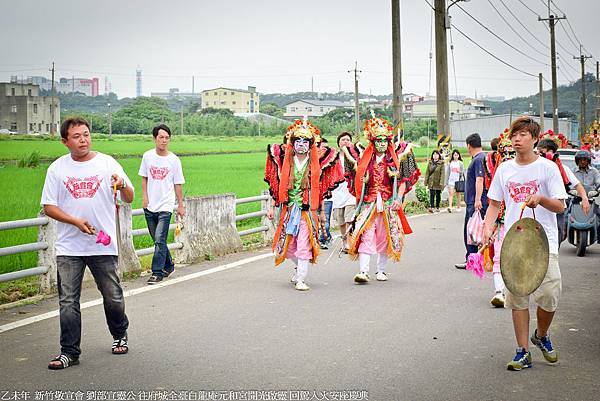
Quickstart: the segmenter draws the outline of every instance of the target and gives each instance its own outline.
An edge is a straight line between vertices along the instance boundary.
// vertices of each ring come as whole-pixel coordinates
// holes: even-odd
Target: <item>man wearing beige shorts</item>
[[[332,193],[332,205],[334,217],[339,227],[343,243],[342,253],[348,253],[349,244],[348,239],[348,232],[350,225],[354,219],[356,204],[356,200],[349,190],[347,181],[341,183]],[[343,149],[352,146],[352,133],[348,132],[343,132],[337,137],[337,142],[339,150],[339,162],[345,174],[347,169],[350,168],[351,160],[346,160],[346,153]]]
[[[531,296],[537,305],[537,327],[529,340],[541,350],[546,362],[553,363],[558,362],[558,356],[550,339],[549,331],[561,294],[561,277],[558,259],[558,229],[555,215],[564,211],[564,201],[567,197],[560,171],[555,163],[534,153],[534,145],[539,140],[540,125],[530,117],[518,117],[512,124],[509,135],[516,153],[516,157],[500,164],[492,180],[488,194],[489,207],[486,214],[484,242],[487,243],[492,235],[495,221],[498,215],[500,203],[504,200],[506,208],[504,222],[507,233],[523,212],[523,217],[534,217],[542,226],[547,236],[550,256],[547,273],[540,287],[528,297],[516,296],[507,289],[505,307],[512,309],[512,320],[517,343],[516,355],[507,365],[508,370],[519,371],[533,366],[531,354],[528,350],[529,338],[529,303]],[[522,211],[523,203],[527,207]]]

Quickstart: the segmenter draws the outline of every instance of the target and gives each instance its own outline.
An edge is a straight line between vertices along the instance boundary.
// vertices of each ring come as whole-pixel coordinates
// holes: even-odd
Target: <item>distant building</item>
[[[286,110],[284,114],[284,118],[291,119],[302,118],[306,116],[309,118],[320,117],[335,109],[344,108],[352,109],[354,107],[352,103],[350,103],[332,100],[323,100],[301,99],[289,103],[285,105]]]
[[[59,81],[55,81],[55,89],[56,93],[80,93],[86,96],[99,96],[99,78],[77,78],[73,77],[71,78],[60,78]],[[52,91],[52,80],[42,76],[32,76],[18,81],[16,77],[12,77],[11,82],[16,82],[22,84],[38,85],[41,90],[48,91]]]
[[[465,140],[467,136],[473,133],[479,133],[485,145],[489,145],[492,138],[497,137],[503,132],[505,128],[509,127],[511,122],[511,114],[503,114],[501,115],[481,116],[474,118],[457,119],[450,121],[450,131],[452,135],[451,142],[454,146],[465,146]],[[565,134],[568,139],[577,143],[579,125],[577,121],[573,121],[568,119],[559,119],[559,131]],[[544,129],[552,128],[553,121],[552,118],[544,118]],[[539,122],[539,117],[535,116],[533,118]],[[512,118],[515,118],[519,115],[513,115]]]
[[[449,100],[449,107],[450,117],[452,120],[456,119],[475,118],[481,116],[492,115],[492,108],[475,99],[471,99],[465,98],[463,101]],[[406,102],[404,105],[404,112],[407,117],[412,118],[437,118],[437,100],[423,100],[425,101],[413,102]]]
[[[155,97],[160,98],[165,100],[174,99],[181,98],[179,99],[201,100],[201,93],[184,92],[180,92],[178,88],[170,88],[168,92],[151,92],[151,97]]]
[[[236,113],[258,113],[260,110],[260,102],[259,95],[255,87],[249,86],[247,90],[226,88],[220,87],[202,91],[202,108],[228,109]]]
[[[53,123],[57,131],[60,120],[60,102],[58,98],[54,98],[55,106],[54,123],[51,117],[52,98],[39,95],[40,89],[38,85],[10,82],[12,83],[0,83],[0,129],[6,129],[20,134],[49,133]]]

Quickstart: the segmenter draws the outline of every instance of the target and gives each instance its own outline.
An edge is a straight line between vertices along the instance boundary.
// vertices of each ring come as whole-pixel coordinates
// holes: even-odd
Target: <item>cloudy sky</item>
[[[119,97],[135,95],[135,71],[138,66],[143,70],[143,95],[176,87],[189,92],[194,75],[196,91],[219,86],[242,88],[253,84],[261,93],[308,91],[313,79],[315,92],[353,91],[353,77],[348,72],[357,60],[360,71],[360,91],[364,93],[391,94],[391,0],[305,0],[301,2],[277,0],[177,0],[165,1],[143,0],[1,0],[0,5],[0,31],[4,50],[0,59],[0,82],[12,76],[49,75],[48,69],[54,60],[58,77],[100,77],[102,93],[106,76]],[[458,4],[449,9],[456,27],[497,57],[535,77],[513,70],[490,56],[453,29],[456,86],[452,65],[452,53],[448,51],[451,94],[513,97],[537,91],[537,73],[542,72],[550,81],[549,32],[536,14],[548,17],[547,0],[472,0]],[[404,92],[435,93],[435,61],[430,75],[429,53],[431,45],[432,12],[425,0],[400,0],[401,8],[403,80]],[[553,9],[559,9],[567,15],[571,27],[563,20],[557,27],[559,65],[558,84],[567,83],[580,75],[579,61],[572,58],[579,54],[579,40],[594,58],[587,62],[587,70],[595,73],[595,61],[600,59],[597,22],[600,11],[600,0],[553,0]],[[461,10],[459,6],[519,51],[514,50],[496,38]]]

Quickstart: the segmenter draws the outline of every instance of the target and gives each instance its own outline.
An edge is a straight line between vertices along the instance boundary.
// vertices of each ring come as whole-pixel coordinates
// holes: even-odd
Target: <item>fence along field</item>
[[[253,137],[234,137],[212,138],[188,137],[174,137],[170,148],[176,153],[183,156],[182,160],[186,181],[184,192],[186,196],[206,195],[233,192],[239,197],[255,196],[266,188],[263,179],[266,145],[281,140],[277,138]],[[4,164],[0,164],[0,179],[3,197],[0,209],[0,221],[18,220],[37,216],[41,208],[39,204],[45,175],[49,162],[43,162],[36,168],[20,168],[13,162],[35,151],[39,152],[41,159],[54,159],[68,152],[59,139],[33,140],[17,139],[0,141],[0,160],[4,160]],[[132,207],[141,208],[141,178],[137,175],[141,159],[141,154],[154,146],[151,136],[131,135],[116,135],[113,140],[93,138],[93,149],[115,156],[123,166],[136,188],[136,195]],[[37,253],[29,253],[0,257],[0,274],[35,266],[37,261]],[[0,232],[0,245],[4,247],[29,242],[36,242],[37,228],[22,229]],[[153,246],[149,236],[135,238],[136,248]],[[240,205],[237,213],[247,213],[255,210],[257,205]],[[134,228],[145,228],[144,217],[134,217]],[[416,155],[421,159],[428,155],[429,149],[416,149]],[[257,225],[255,220],[239,222],[239,226]],[[206,154],[202,156],[184,156],[188,154]],[[330,137],[330,142],[334,145],[335,139]],[[235,152],[252,152],[246,155]]]

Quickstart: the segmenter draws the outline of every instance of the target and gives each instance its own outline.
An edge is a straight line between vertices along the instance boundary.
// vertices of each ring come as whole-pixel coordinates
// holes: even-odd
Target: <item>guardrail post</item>
[[[120,236],[118,266],[119,273],[121,277],[124,272],[141,271],[141,265],[139,259],[136,254],[133,241],[132,228],[132,209],[130,204],[124,203],[119,206],[119,223],[120,233],[116,234]]]
[[[220,255],[235,252],[242,249],[242,242],[236,228],[236,211],[235,194],[230,193],[226,194],[197,197],[185,197],[185,204],[186,214],[184,218],[184,227],[175,241],[183,244],[183,248],[173,255],[175,263],[193,263]]]
[[[38,231],[38,241],[47,243],[48,245],[47,249],[38,251],[38,266],[48,266],[48,270],[46,273],[39,276],[40,292],[45,293],[53,292],[56,290],[57,280],[57,275],[56,254],[54,246],[57,236],[57,221],[49,217],[46,225],[39,226]],[[39,217],[46,217],[43,211],[39,213]]]
[[[268,231],[265,231],[262,233],[263,241],[266,245],[270,245],[272,243],[275,231],[275,227],[274,222],[276,220],[271,220],[266,216],[261,217],[261,225],[268,227]],[[267,190],[265,190],[260,194],[268,196],[268,200],[261,200],[261,211],[268,212],[268,211],[272,204],[273,200]]]

